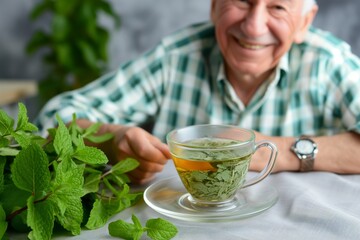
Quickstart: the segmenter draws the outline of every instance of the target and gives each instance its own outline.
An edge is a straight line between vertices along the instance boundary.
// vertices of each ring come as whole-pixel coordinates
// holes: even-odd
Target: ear
[[[210,18],[213,23],[215,23],[215,4],[216,0],[211,0],[211,7],[210,14]]]
[[[301,21],[300,26],[295,35],[294,42],[299,44],[299,43],[303,42],[308,29],[313,21],[315,17],[318,10],[318,6],[316,5],[314,5],[310,11],[303,16]]]

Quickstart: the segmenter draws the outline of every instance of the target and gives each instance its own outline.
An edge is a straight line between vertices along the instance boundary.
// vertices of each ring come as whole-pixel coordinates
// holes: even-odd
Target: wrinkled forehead
[[[313,3],[316,1],[312,0],[244,0],[244,2],[255,3],[263,2],[268,3],[283,3],[293,5],[298,5],[296,6],[302,5],[306,2]],[[240,1],[242,0],[212,0],[212,2],[235,2]]]
[[[317,2],[314,0],[212,0],[212,7],[216,6],[216,5],[220,6],[224,6],[232,3],[235,5],[239,2],[247,2],[250,4],[264,3],[268,5],[274,5],[279,4],[289,6],[290,9],[294,10],[294,12],[301,11],[304,13],[311,9],[311,7]]]

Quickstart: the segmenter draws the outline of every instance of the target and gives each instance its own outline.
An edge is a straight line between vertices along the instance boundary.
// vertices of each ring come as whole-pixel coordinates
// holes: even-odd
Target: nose
[[[250,8],[244,20],[241,24],[241,28],[244,33],[249,37],[258,37],[267,33],[268,29],[268,14],[266,8],[267,7],[259,6],[252,6],[254,7]]]

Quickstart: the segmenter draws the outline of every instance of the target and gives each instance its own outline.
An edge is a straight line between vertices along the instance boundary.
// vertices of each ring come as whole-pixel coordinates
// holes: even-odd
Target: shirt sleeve
[[[344,126],[348,131],[352,131],[356,132],[360,134],[360,66],[360,62],[357,56],[353,55],[350,51],[346,51],[342,61],[334,60],[337,62],[336,67],[330,70],[332,78],[332,88],[330,92],[329,90],[329,95],[328,99],[333,101],[333,115],[340,118]]]

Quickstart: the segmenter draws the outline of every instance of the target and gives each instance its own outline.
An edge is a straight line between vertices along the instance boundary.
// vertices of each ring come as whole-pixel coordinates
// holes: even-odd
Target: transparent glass
[[[277,153],[277,149],[275,145],[269,141],[255,142],[255,134],[252,130],[226,125],[195,125],[172,131],[167,136],[167,141],[178,174],[187,192],[189,192],[179,198],[179,205],[185,208],[203,209],[207,211],[220,211],[232,209],[237,207],[237,203],[236,194],[238,190],[251,186],[265,179],[271,172],[276,160]],[[270,149],[271,153],[267,164],[259,174],[250,179],[246,178],[251,160],[253,154],[261,147],[266,147]]]

